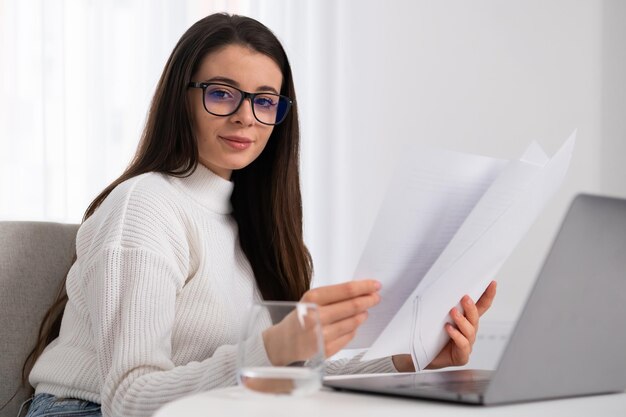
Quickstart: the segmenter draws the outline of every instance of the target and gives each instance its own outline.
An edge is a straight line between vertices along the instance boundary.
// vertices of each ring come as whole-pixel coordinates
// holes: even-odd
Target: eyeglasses
[[[285,96],[271,93],[250,93],[226,84],[214,83],[189,82],[188,88],[201,88],[203,91],[203,102],[205,110],[209,113],[216,116],[228,116],[237,112],[244,100],[249,98],[251,102],[254,117],[261,123],[267,125],[277,125],[284,121],[293,103],[291,99]]]

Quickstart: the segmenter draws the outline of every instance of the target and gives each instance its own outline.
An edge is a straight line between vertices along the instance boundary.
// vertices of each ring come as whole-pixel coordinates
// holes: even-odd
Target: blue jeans
[[[102,417],[101,408],[100,404],[95,403],[83,400],[68,398],[58,398],[49,394],[42,393],[34,396],[27,413],[25,417],[61,417],[65,416],[78,417]]]

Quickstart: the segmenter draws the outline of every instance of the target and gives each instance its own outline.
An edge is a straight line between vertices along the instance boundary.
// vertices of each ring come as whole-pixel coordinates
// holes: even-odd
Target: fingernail
[[[379,281],[375,281],[375,287],[378,291],[382,286],[382,285]]]

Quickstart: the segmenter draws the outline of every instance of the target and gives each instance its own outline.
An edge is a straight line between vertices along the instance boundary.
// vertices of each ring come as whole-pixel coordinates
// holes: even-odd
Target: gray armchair
[[[0,222],[0,407],[9,402],[0,412],[0,417],[15,417],[22,402],[32,394],[30,386],[20,389],[13,399],[9,400],[20,385],[22,365],[25,359],[35,344],[41,320],[55,299],[62,281],[71,265],[75,249],[75,239],[78,225],[37,222]]]

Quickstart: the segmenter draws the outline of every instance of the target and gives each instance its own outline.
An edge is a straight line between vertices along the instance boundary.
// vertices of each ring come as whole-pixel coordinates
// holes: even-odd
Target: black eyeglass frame
[[[188,88],[201,88],[203,92],[202,99],[203,106],[208,113],[220,117],[227,117],[237,112],[246,98],[250,100],[252,111],[255,118],[261,124],[273,126],[280,124],[285,120],[294,102],[292,99],[286,96],[278,94],[265,92],[257,93],[250,93],[228,84],[211,82],[192,82],[194,81],[188,83]],[[211,85],[215,85],[222,86],[234,89],[241,93],[241,99],[233,111],[227,114],[219,114],[211,112],[207,108],[205,99],[206,93],[206,89]],[[271,95],[286,99],[287,104],[282,119],[274,123],[267,123],[260,120],[255,111],[254,100],[256,96],[262,96],[264,95]]]

